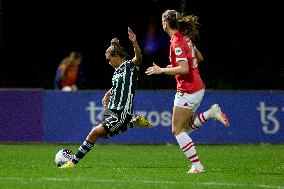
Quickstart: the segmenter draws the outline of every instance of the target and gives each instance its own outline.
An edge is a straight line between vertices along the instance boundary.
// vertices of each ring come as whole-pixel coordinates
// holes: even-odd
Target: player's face
[[[166,31],[166,26],[167,24],[164,18],[162,16],[162,26],[164,31]]]
[[[106,53],[105,55],[106,59],[110,65],[114,68],[118,67],[116,59],[116,57],[110,55],[110,53]]]

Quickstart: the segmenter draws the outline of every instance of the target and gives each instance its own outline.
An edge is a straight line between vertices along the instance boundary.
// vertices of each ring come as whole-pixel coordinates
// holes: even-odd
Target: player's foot
[[[134,126],[140,127],[144,127],[151,128],[152,126],[152,124],[146,119],[140,115],[136,116],[133,120],[132,119]]]
[[[219,121],[227,127],[229,127],[229,120],[226,115],[226,114],[221,111],[221,109],[218,104],[213,104],[215,105],[212,105],[210,109],[211,113],[211,116],[210,117],[214,119]]]
[[[68,162],[60,167],[58,168],[74,168],[75,166],[75,164],[71,161]]]
[[[200,173],[204,173],[205,171],[206,170],[202,167],[198,168],[193,165],[192,165],[190,170],[187,172],[191,174]]]

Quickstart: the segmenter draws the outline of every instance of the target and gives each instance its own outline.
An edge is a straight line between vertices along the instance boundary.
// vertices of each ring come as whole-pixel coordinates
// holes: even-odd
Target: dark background
[[[195,43],[206,59],[198,66],[208,89],[248,90],[284,90],[284,58],[283,47],[284,39],[283,35],[284,11],[280,1],[273,0],[264,2],[243,0],[235,1],[189,0],[116,0],[111,1],[79,0],[0,0],[1,6],[0,32],[1,36],[0,83],[0,88],[37,88],[52,89],[55,71],[61,59],[68,55],[71,50],[79,50],[83,55],[82,69],[87,79],[82,89],[108,89],[111,85],[111,77],[114,70],[105,60],[104,53],[112,37],[118,37],[132,54],[132,47],[128,40],[127,27],[131,27],[137,35],[138,41],[143,52],[143,60],[139,82],[139,89],[175,89],[175,82],[173,77],[164,75],[147,76],[143,73],[147,67],[151,65],[153,61],[160,66],[166,66],[168,62],[168,52],[169,38],[166,33],[162,30],[161,17],[162,12],[167,9],[175,9],[184,13],[197,15],[201,24],[200,31],[200,37]]]

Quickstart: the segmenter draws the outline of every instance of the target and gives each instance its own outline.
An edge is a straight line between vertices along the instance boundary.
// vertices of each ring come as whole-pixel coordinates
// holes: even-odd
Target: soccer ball
[[[69,161],[72,160],[72,159],[74,155],[72,151],[68,149],[60,149],[55,156],[55,164],[59,167],[60,167]]]

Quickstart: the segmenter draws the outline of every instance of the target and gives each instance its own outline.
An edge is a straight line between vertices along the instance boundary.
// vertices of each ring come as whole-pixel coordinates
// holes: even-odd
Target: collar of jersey
[[[121,68],[122,66],[126,64],[127,61],[125,61],[120,65],[118,66],[120,67],[115,68],[116,70]]]

